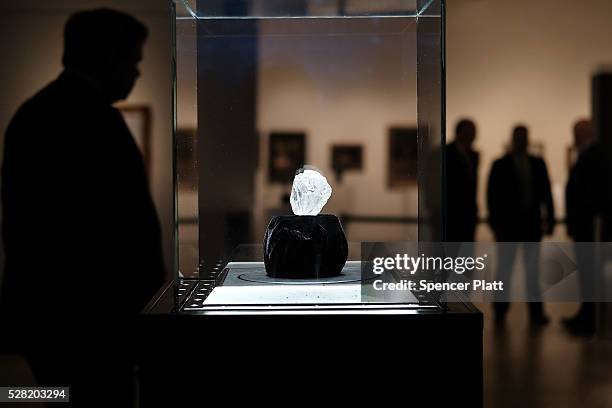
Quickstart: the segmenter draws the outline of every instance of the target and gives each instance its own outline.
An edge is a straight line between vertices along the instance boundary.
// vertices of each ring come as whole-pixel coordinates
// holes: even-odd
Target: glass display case
[[[408,290],[391,297],[372,296],[371,255],[381,248],[412,247],[426,253],[423,244],[444,239],[444,0],[177,0],[172,3],[175,16],[175,119],[176,279],[161,290],[140,317],[139,352],[140,400],[144,406],[175,405],[178,397],[201,405],[208,398],[264,398],[266,405],[281,398],[284,406],[295,398],[313,397],[320,401],[362,402],[364,390],[385,406],[426,398],[430,405],[482,406],[482,314],[468,302],[441,302],[437,295]],[[403,276],[390,274],[388,284]]]
[[[444,207],[442,155],[444,143],[444,0],[244,0],[236,1],[174,0],[175,20],[175,141],[176,274],[176,307],[185,312],[301,310],[439,309],[437,299],[413,291],[391,299],[377,299],[364,292],[363,252],[369,242],[417,242],[442,240]],[[331,195],[320,214],[334,215],[347,242],[344,266],[335,275],[291,276],[292,272],[316,257],[343,257],[342,243],[306,253],[288,250],[277,274],[271,274],[267,258],[271,220],[292,216],[292,182],[304,166],[314,166],[331,187]],[[287,238],[278,238],[284,245]]]

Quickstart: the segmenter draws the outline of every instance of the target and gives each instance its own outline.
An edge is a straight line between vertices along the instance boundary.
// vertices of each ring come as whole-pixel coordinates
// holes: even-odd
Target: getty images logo
[[[472,270],[482,271],[486,266],[486,262],[487,254],[477,257],[454,257],[426,256],[422,253],[421,256],[414,257],[407,254],[396,254],[395,256],[387,257],[377,257],[373,259],[373,273],[379,275],[391,270],[404,271],[414,274],[418,271],[434,271],[439,270],[452,271],[458,274],[462,274],[467,271],[474,271]]]

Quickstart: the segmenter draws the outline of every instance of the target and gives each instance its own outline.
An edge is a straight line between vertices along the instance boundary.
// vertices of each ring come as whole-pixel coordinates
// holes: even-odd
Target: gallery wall
[[[11,118],[21,103],[55,78],[61,71],[62,39],[63,25],[71,13],[78,10],[99,7],[110,7],[129,12],[145,23],[149,29],[149,37],[144,52],[144,59],[140,66],[141,75],[134,90],[124,105],[144,105],[149,107],[151,114],[151,167],[150,182],[153,196],[162,224],[164,235],[164,249],[167,268],[171,269],[173,253],[172,246],[172,215],[171,128],[172,124],[171,77],[171,24],[169,2],[165,0],[77,0],[45,1],[31,0],[9,1],[1,0],[0,5],[0,53],[2,60],[0,67],[0,154],[3,149],[4,132]],[[83,138],[88,136],[85,128]]]

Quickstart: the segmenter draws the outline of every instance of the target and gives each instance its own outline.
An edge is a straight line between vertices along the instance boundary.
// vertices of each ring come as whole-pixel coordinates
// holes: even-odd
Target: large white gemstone
[[[317,171],[312,169],[307,168],[295,175],[293,183],[290,199],[292,209],[295,215],[318,215],[327,202],[331,195],[332,189],[323,175]]]

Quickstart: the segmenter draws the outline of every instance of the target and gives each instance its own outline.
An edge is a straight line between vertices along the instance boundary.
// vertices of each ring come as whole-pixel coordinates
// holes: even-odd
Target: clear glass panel
[[[174,137],[176,210],[177,246],[178,251],[177,262],[178,275],[182,277],[197,277],[199,259],[198,234],[198,178],[197,131],[198,127],[197,90],[198,86],[197,67],[197,21],[191,15],[185,6],[179,3],[176,8],[175,35],[175,133]]]
[[[444,208],[445,204],[443,182],[444,182],[443,147],[445,142],[444,91],[444,49],[443,20],[439,17],[444,4],[427,0],[422,8],[423,12],[418,20],[418,68],[418,111],[419,157],[418,165],[419,177],[419,241],[439,242],[444,240]]]
[[[333,194],[322,212],[339,216],[349,243],[347,277],[359,269],[361,241],[414,241],[441,238],[443,168],[441,159],[444,130],[443,124],[442,9],[440,0],[391,0],[267,0],[233,1],[210,0],[176,2],[176,130],[175,137],[178,255],[180,276],[205,278],[222,287],[257,285],[262,294],[264,276],[262,242],[270,219],[276,215],[292,214],[288,199],[295,170],[305,164],[317,166],[333,188]],[[252,300],[225,290],[225,296],[213,301],[244,304]],[[355,300],[345,287],[332,297],[339,303]],[[313,285],[331,282],[318,281],[309,286],[312,293],[319,293]],[[291,282],[285,282],[279,293],[286,293]],[[278,293],[268,293],[272,300]]]

